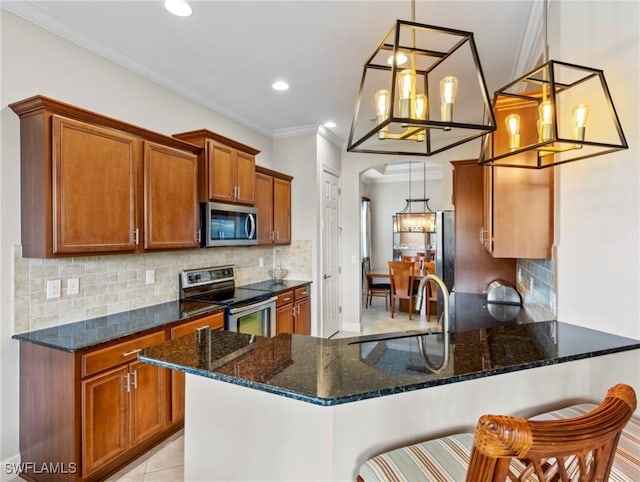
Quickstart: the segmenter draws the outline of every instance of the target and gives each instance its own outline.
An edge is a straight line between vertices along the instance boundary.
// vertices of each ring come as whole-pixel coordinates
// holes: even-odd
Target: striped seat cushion
[[[473,444],[473,433],[462,433],[407,446],[378,455],[368,460],[360,467],[359,475],[366,482],[384,481],[389,482],[464,482]],[[640,419],[632,418],[621,435],[609,480],[609,482],[640,482]],[[532,419],[545,420],[569,418],[583,415],[596,408],[597,404],[585,403],[538,415]],[[516,472],[522,471],[522,464],[514,458],[511,465]],[[536,481],[535,475],[526,480]]]
[[[366,482],[374,481],[415,482],[421,481],[436,482],[449,482],[464,481],[473,443],[473,433],[463,433],[408,446],[390,451],[371,458],[361,466],[359,474]]]
[[[620,437],[609,480],[611,482],[640,482],[640,419],[632,417],[624,429]],[[546,420],[572,418],[583,415],[595,409],[598,405],[591,403],[583,403],[542,414],[532,418],[532,420]]]

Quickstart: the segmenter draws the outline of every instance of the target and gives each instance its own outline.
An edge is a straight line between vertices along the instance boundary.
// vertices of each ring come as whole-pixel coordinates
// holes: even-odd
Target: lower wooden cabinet
[[[311,309],[309,284],[305,286],[280,293],[277,297],[276,306],[276,334],[285,333],[293,333],[297,334],[310,335],[311,331]]]
[[[175,326],[170,331],[170,338],[173,339],[187,336],[204,329],[220,330],[224,329],[224,312],[222,311],[214,314],[205,316],[192,321]],[[171,370],[171,423],[181,422],[184,418],[185,408],[185,375],[182,371]]]
[[[170,422],[170,370],[137,361],[137,354],[141,349],[166,341],[168,332],[165,327],[155,331],[97,348],[72,353],[27,342],[20,343],[20,445],[21,459],[34,465],[23,475],[33,481],[92,481],[103,480],[110,474],[180,428],[180,424]],[[47,472],[32,469],[56,462],[65,471]]]

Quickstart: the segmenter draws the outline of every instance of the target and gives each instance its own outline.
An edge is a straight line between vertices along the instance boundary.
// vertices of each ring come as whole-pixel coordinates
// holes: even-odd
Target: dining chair
[[[433,307],[435,303],[435,312],[437,315],[437,301],[438,303],[437,287],[436,283],[430,280],[425,286],[425,295],[424,299],[426,304],[426,316],[428,321],[431,315]],[[426,260],[423,264],[423,268],[422,275],[431,274],[435,274],[435,262],[426,262]]]
[[[413,290],[413,283],[415,262],[410,261],[388,261],[391,290],[391,317],[394,318],[395,312],[395,301],[405,299],[409,301],[409,319],[411,320],[412,316],[415,294]]]
[[[385,297],[385,310],[388,309],[388,303],[391,298],[391,287],[390,283],[380,282],[374,282],[374,276],[372,276],[370,262],[370,258],[366,257],[363,260],[363,276],[365,280],[366,286],[365,308],[371,307],[372,297]]]
[[[617,475],[610,479],[618,442],[637,405],[636,394],[631,386],[619,384],[609,389],[603,402],[589,413],[572,418],[547,420],[527,419],[501,415],[482,415],[478,421],[474,434],[457,434],[399,448],[373,457],[361,465],[357,478],[359,482],[401,481],[427,482],[443,480],[474,482],[521,482],[528,481],[597,482],[628,479]]]

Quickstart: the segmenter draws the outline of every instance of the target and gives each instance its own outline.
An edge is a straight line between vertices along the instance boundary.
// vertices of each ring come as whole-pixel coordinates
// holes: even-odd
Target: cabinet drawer
[[[298,288],[295,289],[295,299],[297,300],[302,298],[307,297],[310,295],[310,287],[309,285],[305,285],[305,286]]]
[[[164,331],[159,331],[124,342],[91,352],[82,356],[82,376],[87,376],[132,360],[136,359],[138,352],[144,348],[165,342],[165,335]]]
[[[292,303],[294,299],[294,294],[293,290],[289,290],[289,291],[282,292],[277,295],[276,305],[277,307],[290,303]]]
[[[202,328],[208,328],[214,330],[224,329],[224,312],[222,311],[217,313],[197,319],[193,321],[185,323],[171,329],[171,339],[179,338],[193,333]]]

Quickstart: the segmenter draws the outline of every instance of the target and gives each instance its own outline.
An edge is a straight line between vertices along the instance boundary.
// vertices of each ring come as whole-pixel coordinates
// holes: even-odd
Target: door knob
[[[323,275],[323,278],[326,279],[331,277],[331,275],[325,275],[327,274]]]

